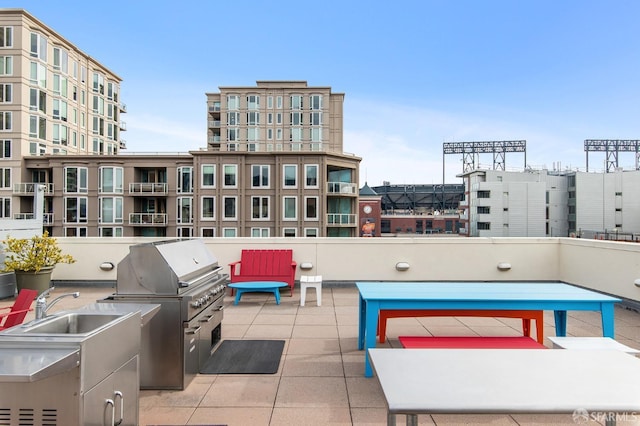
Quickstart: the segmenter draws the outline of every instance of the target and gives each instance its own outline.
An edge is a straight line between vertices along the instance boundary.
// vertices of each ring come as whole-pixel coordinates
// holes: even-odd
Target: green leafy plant
[[[44,268],[52,267],[60,263],[65,263],[70,264],[76,261],[71,255],[62,253],[62,249],[58,246],[56,238],[50,237],[46,231],[41,235],[37,235],[30,238],[13,238],[9,236],[2,242],[5,253],[4,267],[1,272],[22,271],[38,272]]]

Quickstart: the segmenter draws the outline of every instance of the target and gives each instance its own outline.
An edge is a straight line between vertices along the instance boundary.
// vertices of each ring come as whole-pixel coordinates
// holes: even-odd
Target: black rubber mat
[[[278,370],[285,342],[284,340],[224,340],[202,367],[200,373],[205,374],[275,374]]]

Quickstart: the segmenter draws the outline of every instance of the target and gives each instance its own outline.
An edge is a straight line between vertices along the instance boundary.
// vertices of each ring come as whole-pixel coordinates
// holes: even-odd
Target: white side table
[[[306,292],[307,288],[315,288],[316,292],[317,306],[321,306],[322,292],[322,275],[310,276],[302,275],[300,278],[300,294],[301,292],[300,301],[300,306],[305,306]]]
[[[555,349],[586,350],[615,350],[627,353],[633,355],[637,355],[640,351],[622,344],[611,338],[607,337],[564,337],[550,336],[549,339],[552,342]]]

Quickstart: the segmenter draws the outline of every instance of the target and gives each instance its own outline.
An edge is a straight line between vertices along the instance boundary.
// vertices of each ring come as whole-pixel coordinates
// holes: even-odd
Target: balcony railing
[[[144,195],[152,194],[157,195],[166,195],[168,191],[167,184],[165,183],[147,183],[138,182],[134,183],[129,183],[129,193],[133,195],[139,194]]]
[[[18,220],[32,220],[36,218],[34,213],[16,213],[13,215],[13,219]],[[43,224],[48,225],[53,223],[54,218],[54,214],[52,213],[44,213],[43,216]]]
[[[167,225],[167,213],[129,213],[129,225],[134,226],[162,226]]]
[[[35,192],[37,186],[40,185],[44,186],[45,190],[45,194],[53,194],[54,188],[54,183],[37,183],[31,182],[29,183],[17,183],[13,185],[13,194],[20,195],[33,195]]]
[[[126,122],[122,121],[119,124],[120,130],[122,131],[126,131],[127,129]]]
[[[357,186],[355,183],[339,182],[327,182],[327,191],[330,193],[337,194],[335,193],[350,195],[355,195],[357,192]]]
[[[208,121],[208,125],[210,128],[214,128],[221,127],[221,121],[219,120],[210,120]]]
[[[327,225],[343,225],[352,226],[356,224],[356,214],[329,213],[327,216]]]

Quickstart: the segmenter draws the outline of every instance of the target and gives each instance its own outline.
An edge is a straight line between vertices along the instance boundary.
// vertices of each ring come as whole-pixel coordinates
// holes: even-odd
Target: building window
[[[87,223],[87,197],[64,197],[65,211],[65,216],[64,223]]]
[[[481,191],[477,191],[477,198],[490,198],[490,191],[486,190],[479,190]]]
[[[252,165],[252,188],[269,188],[269,171],[270,167],[267,165]]]
[[[102,237],[122,237],[123,235],[123,228],[121,227],[100,227],[98,228],[99,236]]]
[[[88,169],[84,167],[65,167],[65,193],[88,193],[87,175],[88,177]]]
[[[304,236],[307,237],[318,237],[318,228],[304,228]]]
[[[490,224],[490,222],[478,222],[477,225],[478,230],[489,230],[491,229]]]
[[[300,126],[303,124],[302,121],[302,112],[292,112],[290,115],[290,125],[293,126]]]
[[[318,220],[318,197],[305,197],[305,220]]]
[[[57,99],[53,99],[53,110],[52,114],[54,119],[56,119],[64,121],[68,121],[68,106],[67,102]]]
[[[490,207],[488,206],[477,206],[477,213],[480,214],[490,214]]]
[[[251,197],[252,209],[252,219],[258,219],[262,220],[269,219],[269,197],[263,196],[265,197],[259,196]]]
[[[297,165],[283,165],[283,187],[288,188],[297,188]]]
[[[240,123],[240,113],[238,112],[228,112],[227,115],[227,126],[238,126]]]
[[[37,138],[39,139],[46,140],[46,118],[33,115],[29,115],[29,136],[33,138]]]
[[[10,48],[13,47],[13,27],[9,26],[0,26],[0,47],[6,48]]]
[[[204,188],[215,188],[215,165],[203,164],[201,170],[201,186]]]
[[[42,88],[47,88],[47,72],[46,68],[43,64],[35,62],[30,62],[30,82],[37,85]]]
[[[273,104],[274,106],[273,100],[273,96],[267,96],[267,108],[269,109],[273,109]]]
[[[322,108],[322,95],[317,94],[315,95],[310,95],[309,99],[310,101],[310,106],[309,106],[311,110],[321,110]]]
[[[270,235],[270,229],[268,228],[251,228],[251,237],[256,238],[268,238]]]
[[[13,88],[12,84],[8,83],[4,84],[0,84],[0,103],[12,103],[12,88]]]
[[[309,124],[312,126],[321,126],[322,124],[322,113],[320,112],[311,112],[309,115],[309,120],[310,120]]]
[[[7,139],[0,139],[0,158],[9,159],[11,158],[11,140]]]
[[[9,76],[13,75],[13,57],[11,56],[0,56],[0,75]]]
[[[11,197],[0,197],[0,218],[11,218]]]
[[[177,230],[177,237],[182,238],[192,238],[193,236],[193,228],[191,227],[178,227]]]
[[[224,188],[237,188],[237,171],[238,165],[223,165],[224,173]]]
[[[66,50],[54,46],[53,51],[53,68],[56,70],[61,71],[66,74],[68,74],[68,54]]]
[[[46,114],[47,113],[46,104],[47,96],[45,91],[40,90],[36,88],[30,88],[30,92],[29,107],[30,111],[39,111]]]
[[[31,57],[37,58],[45,62],[47,61],[47,39],[39,33],[30,33],[30,53]]]
[[[290,141],[293,142],[301,142],[303,138],[303,129],[299,127],[295,127],[290,129]],[[299,143],[298,146],[300,145]]]
[[[318,188],[318,171],[319,165],[305,165],[305,188]]]
[[[201,197],[201,216],[202,220],[215,220],[215,197],[207,196],[205,197]]]
[[[104,77],[102,74],[94,72],[93,75],[93,84],[92,89],[94,93],[98,93],[102,95],[105,93],[104,88],[105,83],[104,82]]]
[[[65,227],[64,229],[64,233],[65,237],[87,237],[87,228],[85,227]]]
[[[123,187],[123,167],[100,167],[99,170],[100,181],[99,186],[99,192],[104,193],[114,193],[121,194],[124,192]]]
[[[295,228],[283,228],[283,237],[286,237],[291,238],[296,237],[297,233],[297,229]]]
[[[11,131],[12,129],[12,112],[10,111],[4,111],[0,112],[0,130],[5,131]]]
[[[227,109],[230,110],[238,110],[239,108],[239,96],[237,95],[227,95]]]
[[[283,199],[283,220],[297,220],[297,197],[292,197],[285,196]]]
[[[193,193],[193,166],[187,166],[185,167],[177,167],[177,193]]]
[[[290,109],[293,110],[302,110],[303,108],[303,99],[302,95],[291,95],[290,98]]]
[[[123,223],[123,197],[99,197],[99,223],[109,224],[110,223],[120,224]]]
[[[223,228],[222,231],[223,237],[226,238],[232,238],[237,237],[237,229],[235,228]]]
[[[215,237],[215,228],[201,228],[201,237],[206,238],[211,238]]]
[[[223,220],[237,220],[237,196],[224,196],[223,199],[224,207],[223,216]]]
[[[189,224],[193,223],[193,214],[192,210],[193,198],[191,197],[178,197],[177,202],[177,224]]]
[[[5,189],[10,189],[11,187],[11,168],[9,167],[2,167],[4,168],[0,168],[0,188]]]
[[[256,110],[260,108],[260,97],[257,95],[248,95],[247,98],[247,109],[252,110]]]
[[[283,97],[281,96],[277,96],[276,99],[276,108],[278,109],[282,109],[283,107]]]

